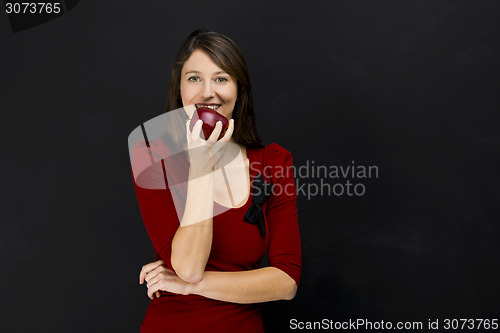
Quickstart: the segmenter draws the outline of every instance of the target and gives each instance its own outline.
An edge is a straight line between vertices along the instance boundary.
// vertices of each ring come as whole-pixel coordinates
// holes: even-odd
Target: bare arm
[[[188,283],[181,279],[166,267],[163,262],[157,261],[144,266],[140,274],[140,283],[147,282],[148,292],[148,296],[151,298],[161,290],[185,295],[194,294],[217,300],[242,304],[257,303],[278,300],[290,300],[295,296],[297,289],[297,284],[290,276],[278,268],[272,267],[259,268],[254,270],[233,272],[205,271],[202,281],[194,284]]]
[[[180,278],[187,282],[194,283],[198,282],[202,279],[206,264],[209,256],[212,243],[213,201],[213,172],[206,175],[189,181],[186,202],[185,213],[175,234],[172,241],[172,248],[171,263],[177,274]]]
[[[218,122],[214,130],[207,141],[200,139],[200,132],[202,123],[199,119],[192,132],[190,132],[188,123],[186,123],[187,138],[190,155],[190,162],[189,177],[186,204],[183,217],[172,241],[171,263],[177,275],[186,282],[195,283],[201,281],[210,252],[212,243],[213,223],[214,179],[214,167],[224,150],[224,146],[229,142],[234,128],[234,120],[230,121],[229,127],[222,139],[217,143],[217,139],[222,129],[222,123]]]
[[[245,304],[250,303],[257,303],[278,300],[290,300],[295,296],[297,289],[296,283],[292,278],[282,271],[274,267],[266,267],[258,269],[246,271],[230,272],[206,271],[202,280],[192,286],[191,293],[222,301]]]

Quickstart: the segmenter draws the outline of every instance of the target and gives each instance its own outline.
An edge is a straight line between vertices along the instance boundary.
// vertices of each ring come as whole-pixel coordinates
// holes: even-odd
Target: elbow
[[[203,270],[196,269],[191,266],[184,264],[185,265],[180,264],[176,264],[174,260],[172,260],[172,267],[174,268],[175,272],[175,273],[179,278],[188,283],[194,284],[200,282],[203,278],[204,274]]]
[[[182,270],[178,272],[176,271],[179,278],[188,283],[194,284],[199,282],[203,279],[204,273],[205,272],[200,272],[193,270]]]
[[[292,280],[292,281],[289,285],[288,283],[284,291],[284,295],[283,299],[286,300],[292,300],[295,296],[297,292],[297,286],[296,282]]]
[[[282,291],[281,299],[284,300],[292,300],[295,296],[297,292],[298,287],[296,281],[290,277],[290,276],[283,272],[281,286],[282,286],[281,293]]]
[[[278,272],[279,280],[279,286],[281,287],[276,289],[280,292],[276,295],[278,300],[292,300],[295,296],[297,292],[298,286],[295,280],[289,275],[282,270],[276,267],[272,267]]]

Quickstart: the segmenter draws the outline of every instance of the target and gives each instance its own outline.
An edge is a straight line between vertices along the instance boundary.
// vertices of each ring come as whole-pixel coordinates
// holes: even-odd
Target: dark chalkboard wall
[[[0,12],[0,107],[2,118],[2,188],[0,238],[0,332],[137,332],[148,304],[145,288],[137,283],[140,266],[152,259],[153,250],[141,220],[130,172],[127,137],[134,128],[164,111],[171,65],[179,44],[193,29],[204,28],[225,33],[237,42],[247,59],[253,85],[260,134],[266,143],[276,142],[293,152],[295,165],[321,165],[336,169],[372,167],[371,177],[302,177],[298,201],[303,250],[303,271],[299,292],[293,301],[264,304],[267,331],[286,332],[293,317],[300,321],[367,319],[373,321],[423,321],[450,318],[494,318],[499,316],[500,194],[500,26],[498,1],[277,1],[232,2],[106,1],[80,1],[72,10],[49,22],[13,33],[6,14]],[[311,195],[324,182],[337,192]],[[347,182],[358,185],[358,194],[347,195]]]

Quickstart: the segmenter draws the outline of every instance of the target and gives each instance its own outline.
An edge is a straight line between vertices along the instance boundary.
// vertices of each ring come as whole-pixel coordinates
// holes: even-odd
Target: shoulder
[[[141,140],[134,144],[130,149],[130,156],[133,176],[137,184],[141,187],[151,189],[164,188],[165,184],[163,179],[164,169],[162,162],[162,160],[164,165],[172,165],[171,158],[169,158],[172,154],[170,149],[159,138],[158,140],[146,142],[145,140]]]
[[[164,156],[162,157],[168,156],[170,152],[170,148],[165,145],[161,139],[156,140],[147,142],[146,140],[141,140],[134,144],[131,148],[131,153],[132,157],[139,156],[146,154],[153,154],[153,156],[157,157]]]
[[[293,161],[292,160],[292,156],[291,152],[276,143],[271,143],[263,148],[264,150],[264,158],[266,165],[275,166],[281,166],[292,165]]]
[[[288,181],[293,181],[293,161],[291,152],[276,143],[272,143],[264,147],[258,149],[262,155],[260,155],[262,159],[263,165],[261,170],[265,179],[273,184]]]

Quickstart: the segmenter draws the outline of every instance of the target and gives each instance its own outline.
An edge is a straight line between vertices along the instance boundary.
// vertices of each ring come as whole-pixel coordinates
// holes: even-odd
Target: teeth
[[[200,107],[204,107],[209,108],[213,110],[215,110],[221,106],[219,105],[206,105],[202,104],[198,106]]]

